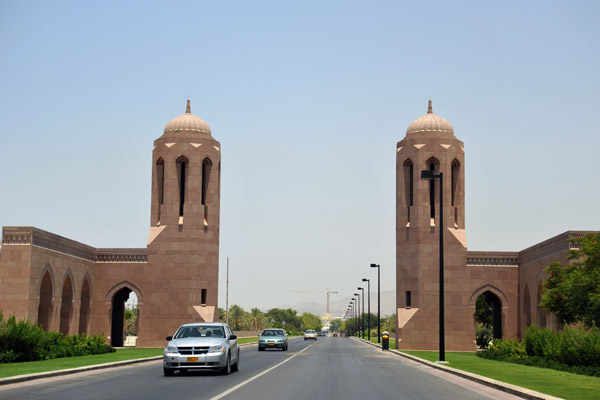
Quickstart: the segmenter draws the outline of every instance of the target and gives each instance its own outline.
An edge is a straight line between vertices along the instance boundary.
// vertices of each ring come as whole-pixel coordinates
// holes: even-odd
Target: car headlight
[[[209,353],[212,353],[225,352],[225,347],[222,345],[218,345],[214,346],[211,346],[209,349]]]
[[[166,345],[165,352],[171,353],[175,353],[179,351],[178,350],[177,346],[173,344]]]

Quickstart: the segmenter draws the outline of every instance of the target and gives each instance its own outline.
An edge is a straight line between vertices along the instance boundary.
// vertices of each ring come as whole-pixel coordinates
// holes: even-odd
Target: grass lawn
[[[23,362],[19,363],[0,364],[0,378],[26,374],[36,373],[94,365],[127,360],[157,356],[163,355],[163,348],[132,348],[130,349],[119,349],[114,353],[76,357],[71,357],[40,361]]]
[[[390,349],[394,349],[396,348],[395,343],[395,339],[390,338],[389,341],[389,343]],[[371,340],[369,340],[373,343],[377,343],[377,336],[375,335],[376,336],[371,336]]]
[[[600,392],[600,378],[574,374],[548,369],[538,368],[511,363],[485,359],[477,357],[475,353],[461,352],[446,352],[447,366],[480,375],[490,378],[566,399],[572,400],[581,399],[598,399]],[[430,361],[436,361],[439,355],[438,351],[400,351]]]

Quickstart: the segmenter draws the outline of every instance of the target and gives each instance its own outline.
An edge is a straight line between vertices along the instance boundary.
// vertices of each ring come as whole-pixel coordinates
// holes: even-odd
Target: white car
[[[164,376],[173,376],[175,371],[186,372],[190,370],[215,369],[220,371],[224,374],[239,370],[239,349],[236,336],[232,332],[228,325],[223,323],[191,323],[182,325],[176,332],[174,336],[167,336],[168,343],[164,350],[163,363]]]
[[[315,330],[306,330],[304,334],[304,340],[312,339],[317,340],[317,334]]]

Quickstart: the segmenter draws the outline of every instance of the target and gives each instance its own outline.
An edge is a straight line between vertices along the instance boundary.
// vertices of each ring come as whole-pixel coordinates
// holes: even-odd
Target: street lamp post
[[[370,320],[371,322],[370,309],[370,280],[365,278],[363,278],[362,281],[365,282],[365,280],[368,284],[368,307],[367,318],[367,322],[368,328],[367,326],[368,334],[368,339],[370,342],[370,335],[371,327]]]
[[[428,180],[439,179],[440,185],[439,191],[440,193],[440,197],[439,201],[440,205],[439,228],[439,362],[445,362],[445,347],[444,324],[444,258],[443,235],[444,229],[443,214],[443,173],[436,173],[431,170],[421,170],[421,179]]]
[[[360,293],[355,293],[355,296],[357,296],[357,328],[358,336],[360,336],[360,328],[361,330],[360,323]]]
[[[362,291],[362,323],[361,321],[362,336],[363,340],[365,337],[365,331],[364,310],[365,312],[364,305],[364,288],[362,287],[358,287],[357,289]]]
[[[376,264],[371,264],[370,267],[373,268],[377,268],[378,274],[378,319],[377,317],[378,323],[378,343],[380,343],[381,337],[380,315],[380,265]]]
[[[352,330],[355,332],[352,332],[352,336],[355,336],[356,334],[356,300],[354,297],[349,301],[351,301],[352,307],[352,319],[354,319],[354,323],[352,325]]]

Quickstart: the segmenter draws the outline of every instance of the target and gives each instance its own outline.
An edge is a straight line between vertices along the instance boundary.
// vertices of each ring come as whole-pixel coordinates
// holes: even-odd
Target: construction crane
[[[321,294],[325,293],[327,297],[327,313],[328,317],[330,313],[330,294],[338,294],[338,292],[336,291],[330,291],[328,288],[324,290],[310,290],[306,291],[294,290],[288,290],[288,292],[305,293],[319,293]]]

